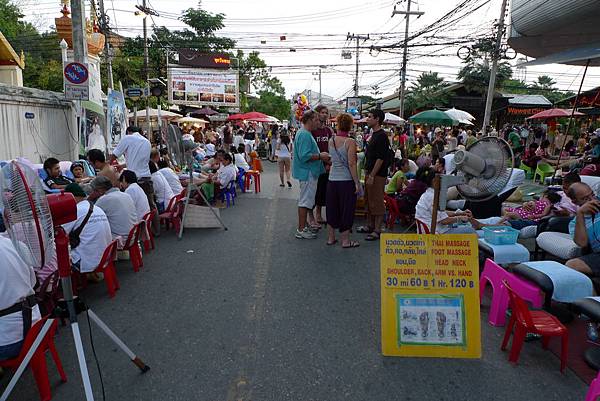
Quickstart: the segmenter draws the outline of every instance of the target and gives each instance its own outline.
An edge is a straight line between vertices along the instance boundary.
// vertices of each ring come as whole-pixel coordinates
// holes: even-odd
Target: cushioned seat
[[[490,258],[497,264],[501,265],[526,262],[530,260],[530,253],[526,247],[518,243],[507,245],[494,245],[486,242],[483,238],[479,238],[478,242],[481,255]],[[481,263],[481,256],[480,260]]]
[[[573,302],[573,304],[577,310],[586,316],[591,320],[595,322],[600,322],[600,297],[587,297]],[[590,367],[596,370],[600,370],[600,347],[590,347],[584,353],[584,359]],[[590,399],[595,399],[596,397]]]
[[[534,238],[536,237],[538,225],[534,225],[532,226],[528,226],[521,229],[519,234],[519,238],[523,239]]]
[[[570,234],[549,231],[540,233],[536,239],[536,242],[541,249],[546,252],[563,260],[567,260],[578,257],[582,255],[582,248],[576,245]]]

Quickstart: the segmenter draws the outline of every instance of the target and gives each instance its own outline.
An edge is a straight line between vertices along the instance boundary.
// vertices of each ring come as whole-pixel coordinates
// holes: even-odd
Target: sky
[[[325,66],[321,71],[322,92],[339,100],[353,95],[356,55],[356,40],[348,40],[348,34],[370,36],[368,40],[359,40],[359,94],[378,97],[392,94],[399,86],[399,73],[402,56],[401,46],[404,36],[405,20],[403,15],[391,16],[395,6],[398,11],[406,9],[407,1],[385,0],[304,0],[300,1],[278,0],[202,0],[202,8],[213,13],[222,13],[226,16],[224,29],[217,34],[237,40],[237,47],[247,52],[256,50],[271,68],[271,73],[282,81],[288,97],[305,89],[319,91],[318,66]],[[407,67],[407,83],[408,87],[422,72],[435,71],[448,82],[454,82],[462,62],[456,55],[462,41],[484,36],[493,36],[494,22],[499,18],[501,0],[472,0],[447,25],[412,40]],[[142,35],[142,18],[134,16],[135,4],[141,4],[142,0],[104,0],[111,28],[123,36]],[[529,85],[542,73],[553,77],[559,89],[577,91],[584,67],[563,65],[530,67],[524,70],[514,69],[514,77],[524,79]],[[464,0],[422,0],[412,3],[411,9],[424,12],[423,17],[410,17],[409,36],[430,26]],[[197,0],[148,0],[148,5],[161,15],[148,20],[149,26],[156,25],[181,30],[185,25],[178,19],[182,10],[197,6]],[[54,18],[60,16],[60,0],[18,0],[28,20],[45,29],[54,24]],[[600,67],[590,67],[583,88],[588,89],[600,85]],[[352,59],[342,59],[342,51],[350,51]],[[382,51],[371,50],[371,46],[383,46]],[[518,55],[516,59],[510,61],[513,66],[522,55]]]

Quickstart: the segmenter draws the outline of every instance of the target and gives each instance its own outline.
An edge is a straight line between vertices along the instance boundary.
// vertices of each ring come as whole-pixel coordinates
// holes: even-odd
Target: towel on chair
[[[493,260],[495,263],[500,265],[505,264],[526,262],[530,260],[530,254],[527,248],[518,243],[507,245],[497,245],[491,244],[480,237],[479,242],[479,246],[493,253]]]
[[[593,285],[591,279],[584,274],[570,268],[554,261],[538,261],[536,262],[526,262],[525,265],[542,273],[549,277],[553,284],[554,288],[552,299],[559,302],[570,303],[579,299],[593,295]]]

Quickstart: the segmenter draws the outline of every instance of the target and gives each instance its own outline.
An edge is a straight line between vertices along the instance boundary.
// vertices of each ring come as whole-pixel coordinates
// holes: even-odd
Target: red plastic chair
[[[428,226],[423,222],[417,219],[416,218],[417,233],[420,234],[430,234],[430,231]]]
[[[144,250],[147,252],[151,250],[155,249],[154,235],[151,228],[154,217],[157,211],[154,209],[147,213],[143,216],[143,220],[145,224],[145,228],[144,232],[143,241]]]
[[[509,356],[509,361],[517,363],[521,349],[527,333],[534,333],[542,336],[542,346],[546,350],[551,337],[561,337],[561,372],[563,372],[567,365],[568,347],[568,330],[556,317],[544,311],[530,311],[525,301],[512,289],[507,281],[503,279],[503,284],[509,294],[512,313],[510,320],[507,326],[501,348],[502,350],[506,350],[509,339],[514,327],[514,334],[511,349]]]
[[[255,193],[261,192],[261,188],[260,171],[256,170],[248,170],[245,174],[245,185],[246,191],[249,190],[250,186],[250,180],[253,179],[254,181],[255,189]]]
[[[123,247],[122,250],[126,250],[129,251],[131,261],[135,272],[138,272],[141,267],[143,267],[143,262],[142,255],[139,242],[142,231],[145,229],[145,222],[141,221],[133,226]]]
[[[66,382],[67,378],[53,340],[57,326],[56,319],[52,324],[49,330],[28,364],[31,368],[37,385],[41,401],[47,401],[51,400],[51,392],[46,361],[45,352],[49,350],[59,373],[62,382]],[[47,318],[43,318],[33,324],[25,339],[20,353],[16,358],[0,361],[0,367],[15,370],[18,368],[35,340]]]
[[[171,198],[167,207],[163,213],[159,214],[160,223],[164,225],[166,230],[170,229],[169,228],[170,224],[176,225],[175,219],[177,210],[176,207],[179,201],[178,196]]]
[[[104,252],[100,262],[93,272],[103,274],[104,278],[110,298],[113,298],[116,294],[116,290],[120,289],[120,285],[117,278],[114,263],[117,257],[118,245],[118,241],[114,239],[107,247]],[[75,293],[80,288],[86,288],[88,283],[87,278],[88,273],[90,272],[82,273],[73,270],[73,289]]]
[[[384,196],[384,200],[388,213],[386,225],[391,231],[394,227],[395,223],[397,219],[400,219],[403,225],[408,226],[412,222],[412,217],[400,212],[396,199],[386,194]]]

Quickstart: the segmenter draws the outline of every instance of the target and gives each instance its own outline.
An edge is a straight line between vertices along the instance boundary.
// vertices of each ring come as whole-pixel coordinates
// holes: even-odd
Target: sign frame
[[[226,70],[222,69],[210,69],[206,68],[180,67],[169,66],[167,74],[168,101],[173,104],[182,105],[222,106],[230,108],[240,106],[240,86],[239,71],[230,69]],[[220,93],[205,92],[207,93],[194,92],[197,96],[197,100],[188,100],[188,91],[184,89],[182,90],[176,90],[173,86],[174,80],[177,80],[177,72],[180,75],[191,75],[196,74],[200,76],[203,74],[216,76],[235,75],[235,93],[222,93],[223,101],[214,101],[214,95],[222,95]],[[235,102],[225,102],[225,96],[235,94]],[[183,99],[174,99],[174,92],[181,92],[185,98]],[[202,100],[202,95],[210,95],[212,100]],[[184,88],[187,88],[187,84],[183,80],[180,82],[184,83]]]
[[[389,356],[463,358],[481,358],[481,322],[479,292],[478,240],[475,234],[383,234],[380,241],[381,319],[381,339],[382,355]]]
[[[90,74],[89,65],[76,62],[71,62],[65,61],[63,64],[63,74],[64,92],[66,100],[90,100]],[[70,71],[76,67],[85,72],[84,76],[80,79],[74,79]]]

